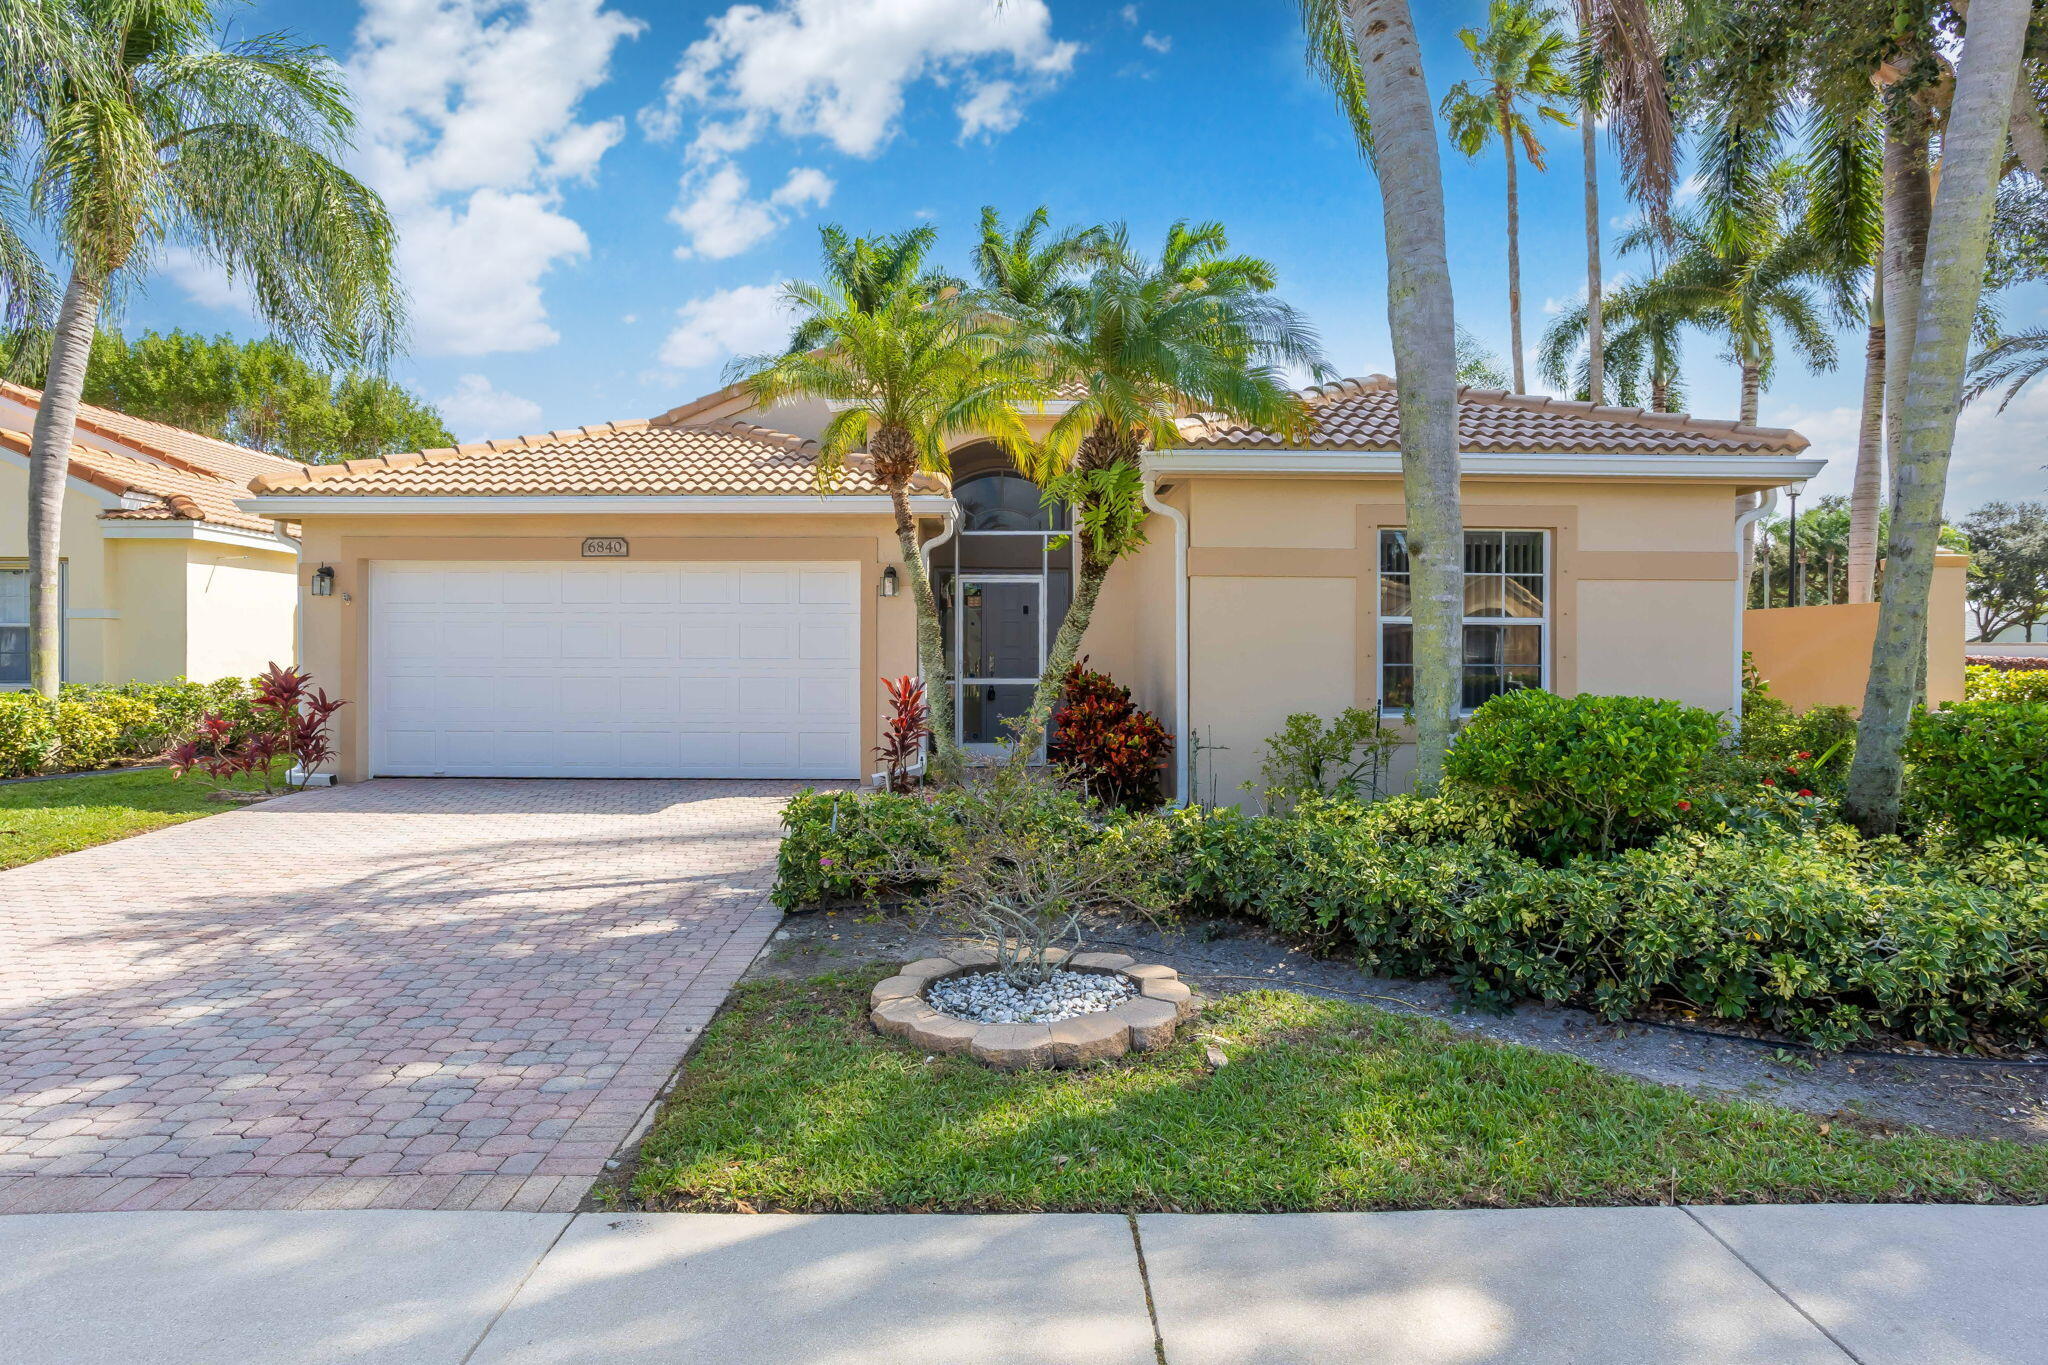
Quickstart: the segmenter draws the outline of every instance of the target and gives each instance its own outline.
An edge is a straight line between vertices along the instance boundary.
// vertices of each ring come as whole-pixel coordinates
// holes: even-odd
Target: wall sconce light
[[[330,565],[323,565],[311,576],[309,588],[310,594],[315,597],[328,597],[334,594],[335,572]]]
[[[898,595],[899,587],[899,574],[897,568],[893,565],[885,567],[881,578],[879,589],[879,596],[886,598],[892,598]]]

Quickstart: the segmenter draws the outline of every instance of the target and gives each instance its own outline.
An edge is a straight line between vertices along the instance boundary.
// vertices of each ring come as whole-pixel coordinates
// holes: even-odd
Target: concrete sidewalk
[[[321,1365],[639,1365],[886,1362],[890,1365],[1279,1365],[1472,1365],[1477,1362],[1572,1362],[1576,1365],[1777,1365],[1853,1361],[1869,1365],[2015,1365],[2048,1361],[2048,1208],[1815,1205],[1306,1215],[774,1216],[336,1211],[59,1214],[0,1217],[0,1359],[12,1365]]]

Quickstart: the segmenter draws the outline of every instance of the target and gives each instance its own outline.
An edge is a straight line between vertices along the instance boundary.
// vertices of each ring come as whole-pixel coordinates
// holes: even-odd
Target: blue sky
[[[287,29],[325,45],[347,66],[363,114],[359,167],[394,206],[415,317],[413,347],[394,372],[439,404],[465,440],[653,414],[716,386],[727,356],[770,345],[786,327],[772,311],[775,282],[815,270],[817,224],[834,220],[859,233],[936,222],[945,260],[962,269],[981,205],[992,202],[1015,218],[1044,202],[1063,223],[1125,219],[1145,242],[1178,217],[1222,220],[1237,246],[1275,261],[1283,294],[1312,316],[1339,373],[1390,372],[1378,193],[1323,92],[1304,77],[1293,6],[1266,0],[1148,0],[1132,5],[1019,0],[761,0],[753,5],[577,0],[257,0],[234,20],[243,31]],[[1524,341],[1533,348],[1551,308],[1584,295],[1578,134],[1553,130],[1550,173],[1523,175]],[[1501,355],[1508,347],[1501,174],[1498,153],[1473,163],[1446,149],[1451,254],[1460,319]],[[1966,412],[1951,487],[1952,506],[2048,494],[2048,383],[2004,413]],[[1843,336],[1844,364],[1821,376],[1787,362],[1764,401],[1763,421],[1800,427],[1834,463],[1815,491],[1846,491],[1861,373],[1859,336]],[[170,258],[126,325],[252,331],[234,291],[200,262]],[[1417,4],[1433,94],[1472,73],[1455,32],[1483,20],[1483,0]],[[1708,337],[1689,343],[1690,408],[1708,416],[1734,414],[1735,376]],[[2005,298],[2008,325],[2037,324],[2048,294],[2026,289]],[[1609,160],[1602,179],[1609,233],[1630,214]]]

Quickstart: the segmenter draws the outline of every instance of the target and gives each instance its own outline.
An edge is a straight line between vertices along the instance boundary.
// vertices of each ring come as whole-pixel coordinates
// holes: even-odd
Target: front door
[[[971,752],[994,753],[1008,746],[1012,734],[1005,723],[1026,713],[1047,651],[1044,579],[1036,575],[962,575],[954,579],[954,661],[961,743]]]

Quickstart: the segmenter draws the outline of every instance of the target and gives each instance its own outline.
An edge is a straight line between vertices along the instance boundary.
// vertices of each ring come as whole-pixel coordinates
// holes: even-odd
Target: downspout
[[[1184,807],[1191,803],[1191,761],[1189,723],[1190,699],[1189,645],[1190,641],[1190,606],[1188,569],[1189,547],[1188,520],[1183,512],[1158,500],[1157,475],[1147,472],[1142,483],[1143,504],[1149,511],[1166,517],[1174,526],[1175,603],[1174,608],[1175,727],[1176,731],[1174,794],[1175,805]]]
[[[1748,580],[1739,567],[1734,596],[1735,615],[1733,625],[1733,688],[1731,714],[1736,735],[1740,734],[1743,700],[1744,614],[1747,610]],[[1770,515],[1776,508],[1779,497],[1778,488],[1764,490],[1757,506],[1743,510],[1736,516],[1734,535],[1738,566],[1742,564],[1752,525]]]

